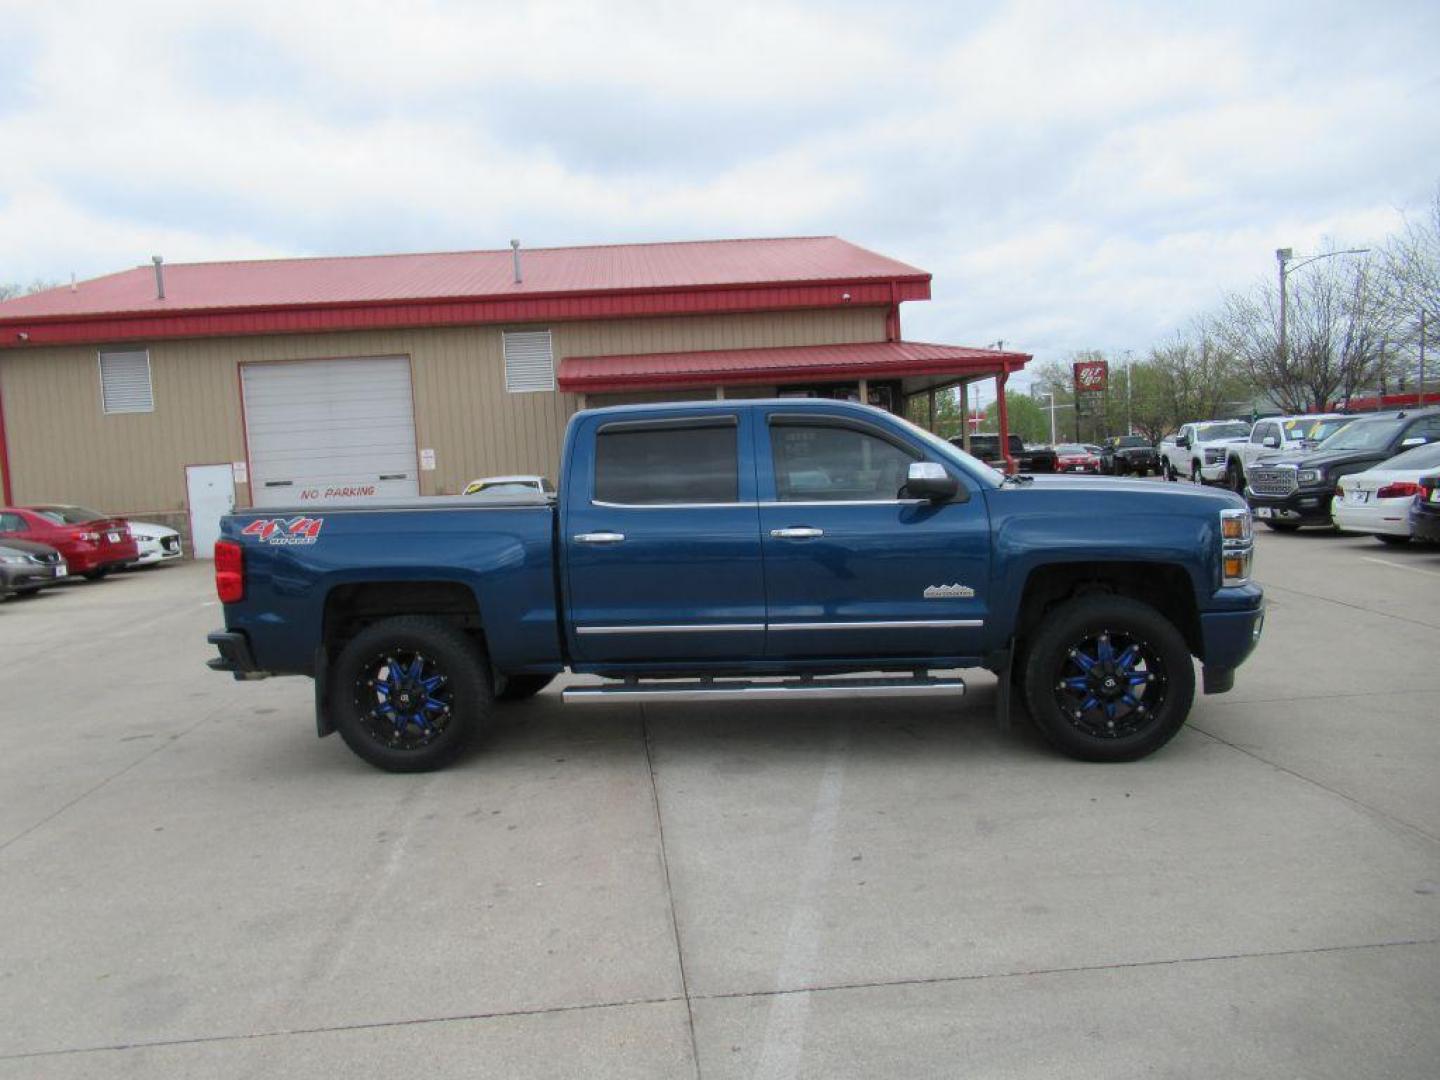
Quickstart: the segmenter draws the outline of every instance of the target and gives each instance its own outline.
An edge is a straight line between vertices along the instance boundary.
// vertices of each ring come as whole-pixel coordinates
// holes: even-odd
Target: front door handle
[[[623,533],[603,531],[597,532],[576,534],[573,539],[576,543],[589,544],[617,544],[623,542],[625,538]]]
[[[772,529],[770,534],[773,538],[784,539],[804,539],[817,538],[824,535],[822,529],[810,527],[787,527],[789,528]]]

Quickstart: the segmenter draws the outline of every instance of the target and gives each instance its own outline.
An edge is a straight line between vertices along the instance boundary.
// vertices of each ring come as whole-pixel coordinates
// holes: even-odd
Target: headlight
[[[8,565],[24,565],[31,561],[28,556],[4,556],[0,558],[0,563]]]
[[[1220,531],[1222,542],[1222,585],[1235,586],[1243,584],[1250,579],[1253,556],[1253,526],[1251,512],[1247,509],[1226,509],[1220,511]]]
[[[1296,476],[1297,483],[1302,485],[1309,484],[1315,484],[1323,482],[1324,478],[1324,470],[1316,468],[1299,469]]]

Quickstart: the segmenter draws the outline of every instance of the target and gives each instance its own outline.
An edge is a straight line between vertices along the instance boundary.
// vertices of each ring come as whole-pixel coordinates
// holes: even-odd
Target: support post
[[[861,377],[858,382],[858,390],[859,402],[863,405],[868,405],[868,379]]]
[[[1008,409],[1005,395],[1008,378],[1008,364],[996,376],[997,407],[1000,449],[1005,465],[1005,471],[1008,475],[1017,471],[1018,465],[1010,453],[1008,442]]]
[[[725,389],[723,385],[716,387],[715,400],[725,400],[726,396],[725,393]]]
[[[971,452],[970,398],[969,391],[969,378],[961,381],[958,386],[961,401],[962,423],[961,433],[962,441],[962,449],[967,453]]]
[[[936,391],[932,387],[928,392],[928,419],[927,428],[933,434],[935,433]]]

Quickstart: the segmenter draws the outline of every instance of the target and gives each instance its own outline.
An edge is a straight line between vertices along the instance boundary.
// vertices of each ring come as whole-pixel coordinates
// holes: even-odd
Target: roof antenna
[[[165,296],[163,266],[163,257],[159,255],[153,255],[152,260],[154,268],[157,296],[157,300],[164,300]]]
[[[514,283],[519,284],[523,281],[521,266],[520,247],[520,241],[517,239],[513,239],[509,242],[512,249],[513,275]]]

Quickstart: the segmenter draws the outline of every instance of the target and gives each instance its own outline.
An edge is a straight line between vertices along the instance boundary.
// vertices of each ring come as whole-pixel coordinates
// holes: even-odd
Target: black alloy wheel
[[[1128,761],[1144,757],[1167,743],[1183,726],[1193,701],[1195,678],[1189,649],[1179,630],[1154,607],[1125,597],[1101,595],[1077,598],[1046,614],[1044,626],[1026,654],[1025,694],[1033,721],[1052,744],[1071,757],[1093,761]]]
[[[482,649],[449,623],[425,616],[400,616],[384,619],[365,628],[343,648],[333,668],[330,699],[334,723],[347,745],[360,757],[378,767],[395,773],[438,770],[458,756],[490,713],[493,701],[487,660]]]

